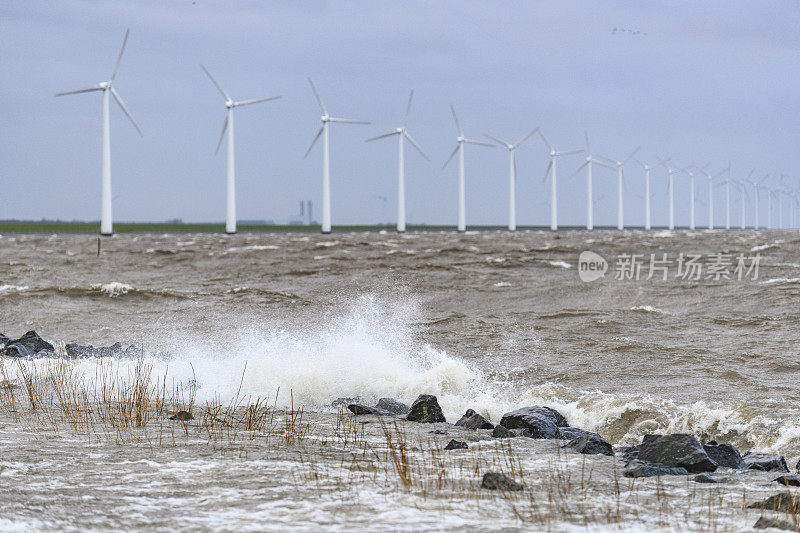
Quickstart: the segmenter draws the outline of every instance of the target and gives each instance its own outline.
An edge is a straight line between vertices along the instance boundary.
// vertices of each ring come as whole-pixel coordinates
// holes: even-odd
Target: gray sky
[[[711,163],[715,173],[731,160],[735,178],[744,178],[751,170],[800,175],[795,156],[800,132],[800,24],[798,1],[576,1],[240,2],[143,0],[135,2],[61,0],[57,3],[26,0],[0,3],[0,129],[4,143],[0,155],[0,218],[99,219],[101,126],[99,93],[53,98],[55,92],[82,88],[108,79],[127,26],[132,32],[115,86],[145,133],[141,139],[112,101],[111,119],[112,169],[115,220],[221,221],[224,217],[225,153],[213,154],[224,116],[223,100],[198,66],[202,61],[236,100],[283,94],[282,100],[236,109],[238,218],[288,221],[302,199],[311,199],[320,215],[321,148],[301,159],[319,125],[320,112],[305,78],[313,77],[331,114],[373,121],[370,126],[333,125],[331,136],[332,214],[334,224],[395,221],[396,143],[390,140],[367,144],[363,140],[398,126],[411,88],[416,89],[409,130],[434,161],[428,163],[408,147],[406,157],[408,222],[456,224],[457,165],[440,168],[455,145],[456,130],[447,104],[454,103],[468,137],[481,138],[484,132],[514,141],[537,125],[560,150],[584,147],[583,132],[588,129],[595,153],[621,158],[641,144],[645,160],[668,154],[680,165]],[[504,224],[507,219],[507,150],[467,147],[467,224]],[[548,159],[542,140],[532,138],[518,153],[518,223],[543,224],[549,220],[548,186],[541,182]],[[585,173],[569,179],[583,156],[572,156],[559,161],[559,217],[562,224],[585,224]],[[596,225],[616,222],[616,176],[600,168],[595,173]],[[626,223],[643,223],[643,171],[632,165],[627,169]],[[653,216],[655,224],[666,224],[666,172],[653,173]],[[677,179],[678,223],[687,223],[687,179]],[[698,222],[705,224],[707,207],[698,203]],[[698,198],[706,201],[705,179],[698,181]],[[722,188],[715,205],[721,223]]]

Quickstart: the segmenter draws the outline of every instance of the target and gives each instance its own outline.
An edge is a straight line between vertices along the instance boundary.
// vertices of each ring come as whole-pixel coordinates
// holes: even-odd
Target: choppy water
[[[614,443],[638,442],[642,434],[657,431],[689,431],[702,437],[729,440],[743,448],[781,451],[794,461],[800,454],[800,370],[797,303],[800,292],[800,239],[795,232],[596,232],[368,234],[119,235],[104,241],[98,258],[96,237],[4,235],[0,240],[0,332],[13,337],[33,328],[49,340],[107,345],[118,341],[172,354],[170,363],[155,361],[178,378],[198,378],[200,399],[237,392],[245,365],[244,393],[269,397],[279,386],[306,407],[321,407],[342,396],[394,396],[409,401],[424,391],[438,394],[449,420],[474,407],[497,421],[504,411],[521,405],[546,404],[562,410],[574,425],[598,431]],[[758,278],[739,281],[686,281],[672,277],[668,280],[613,280],[613,263],[620,254],[664,254],[674,259],[681,253],[762,255]],[[605,278],[588,284],[579,280],[577,258],[584,249],[599,253],[612,264]]]

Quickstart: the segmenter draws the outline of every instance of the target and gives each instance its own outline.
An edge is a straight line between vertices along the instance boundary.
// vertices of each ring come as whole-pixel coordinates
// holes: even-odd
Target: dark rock
[[[36,354],[43,351],[54,352],[54,346],[43,339],[33,330],[28,332],[18,339],[7,341],[3,350],[4,355],[21,357]]]
[[[349,404],[353,404],[362,403],[363,399],[359,397],[340,397],[331,402],[331,407],[344,407],[346,408]]]
[[[669,467],[657,464],[649,463],[638,460],[631,460],[626,466],[623,472],[624,477],[634,478],[673,475],[687,475],[688,471],[682,467]]]
[[[800,486],[800,477],[793,475],[782,475],[772,481],[777,482],[786,486],[793,486],[797,487]]]
[[[747,469],[747,466],[737,449],[733,445],[725,443],[719,444],[715,441],[710,441],[702,446],[710,459],[716,463],[720,467],[736,469]]]
[[[193,420],[194,418],[191,413],[183,410],[180,410],[168,418],[171,420],[186,421]]]
[[[492,436],[496,438],[509,438],[517,436],[502,425],[497,425],[492,432]]]
[[[465,415],[454,424],[457,426],[461,426],[471,430],[482,429],[494,429],[495,426],[478,413],[471,409],[468,409]]]
[[[143,348],[131,345],[127,348],[123,348],[121,342],[117,342],[112,345],[105,347],[95,347],[91,345],[84,346],[76,343],[71,343],[64,346],[68,357],[73,358],[115,357],[116,358],[137,358],[143,354]]]
[[[795,468],[798,473],[800,473],[800,460],[798,460],[798,462]]]
[[[789,472],[787,464],[783,456],[773,455],[756,452],[748,452],[742,457],[748,469],[752,470],[767,471]]]
[[[672,434],[668,435],[645,435],[638,454],[638,460],[668,467],[678,467],[685,468],[689,473],[711,472],[717,470],[717,464],[711,460],[699,442],[694,436],[687,434]]]
[[[2,348],[5,344],[9,342],[10,339],[1,333],[0,334],[0,348]]]
[[[438,403],[436,396],[432,395],[420,395],[413,403],[406,418],[406,420],[423,423],[428,423],[447,422]]]
[[[718,483],[717,480],[716,480],[709,475],[705,473],[700,473],[702,474],[699,474],[694,477],[694,481],[698,483],[713,484]]]
[[[749,508],[785,512],[796,514],[800,513],[800,496],[795,496],[788,492],[773,495],[762,501],[753,503],[747,506]]]
[[[543,439],[551,439],[556,438],[557,427],[568,427],[566,419],[559,413],[551,408],[543,407],[526,407],[504,414],[500,422],[501,425],[509,429],[526,428],[530,430],[534,438]]]
[[[517,483],[502,473],[488,472],[484,474],[481,485],[481,488],[492,490],[511,491],[520,491],[524,489],[523,485]]]
[[[570,441],[562,447],[572,449],[583,454],[600,454],[610,456],[614,455],[612,445],[603,439],[598,434],[586,432],[583,436],[574,439]]]
[[[511,430],[512,436],[516,437],[537,438],[533,432],[526,428],[519,428]]]
[[[446,450],[467,449],[468,447],[467,443],[462,441],[458,441],[454,439],[452,439],[445,447],[444,449]]]
[[[558,427],[556,431],[556,436],[555,438],[563,440],[572,440],[583,437],[588,434],[593,434],[593,433],[579,428],[567,427]]]
[[[380,398],[377,404],[378,408],[388,411],[397,415],[404,415],[408,414],[410,410],[409,406],[399,401],[392,398]]]
[[[431,434],[438,435],[449,435],[449,432],[445,430],[439,429],[428,432]]]
[[[791,522],[779,520],[761,516],[753,526],[754,529],[768,529],[772,528],[781,530],[792,531],[797,531],[797,526]]]
[[[635,446],[628,446],[619,448],[617,453],[627,462],[638,458],[639,451],[642,445],[637,445]]]
[[[395,416],[395,414],[389,411],[375,407],[372,407],[359,404],[349,404],[347,407],[349,411],[356,415],[365,415],[388,416]]]

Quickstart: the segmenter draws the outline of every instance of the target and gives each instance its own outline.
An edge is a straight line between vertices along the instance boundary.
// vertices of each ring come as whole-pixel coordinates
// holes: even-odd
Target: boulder
[[[21,337],[17,339],[7,341],[3,350],[3,355],[19,357],[23,357],[36,354],[43,351],[50,352],[54,352],[53,345],[42,339],[35,331],[31,330],[26,333]]]
[[[504,414],[499,424],[509,429],[524,428],[529,430],[533,434],[533,438],[542,439],[551,439],[556,438],[557,427],[569,427],[566,419],[559,413],[551,408],[543,407],[526,407]]]
[[[682,467],[670,467],[646,462],[638,460],[631,460],[626,466],[623,472],[624,477],[634,478],[673,475],[687,475],[688,471]]]
[[[461,426],[471,430],[484,429],[494,429],[495,426],[478,413],[471,409],[468,409],[465,414],[454,424],[457,426]]]
[[[793,475],[784,475],[772,480],[786,486],[792,486],[796,487],[800,486],[800,477]]]
[[[748,469],[752,470],[767,471],[789,472],[787,464],[783,456],[757,452],[748,452],[742,457]]]
[[[355,415],[365,415],[388,416],[395,416],[395,414],[387,410],[363,405],[354,403],[347,406],[348,410]]]
[[[488,472],[484,474],[481,485],[481,488],[492,490],[511,491],[521,491],[524,487],[502,473]]]
[[[795,496],[788,492],[775,494],[762,501],[753,503],[747,506],[749,508],[785,512],[793,514],[797,514],[800,513],[800,496]]]
[[[2,348],[5,344],[9,342],[10,339],[1,333],[0,334],[0,348]]]
[[[579,428],[567,427],[558,427],[556,431],[556,436],[555,438],[563,440],[572,440],[583,437],[588,434],[595,434]]]
[[[632,460],[638,459],[638,456],[641,445],[636,445],[634,446],[627,446],[619,448],[617,454],[621,456],[626,462],[630,462]]]
[[[399,401],[392,398],[380,398],[377,404],[378,408],[388,411],[397,415],[404,415],[408,414],[410,410],[409,406]]]
[[[127,348],[123,348],[121,342],[117,342],[112,345],[105,347],[95,347],[92,345],[83,346],[76,343],[71,343],[64,346],[68,357],[73,358],[113,357],[125,357],[134,358],[142,355],[142,348],[131,345]]]
[[[702,473],[697,475],[693,478],[695,482],[699,483],[710,484],[714,484],[718,483],[717,480],[716,480],[709,475],[705,473]]]
[[[468,447],[467,443],[462,441],[458,441],[454,439],[452,439],[443,449],[448,450],[467,449]]]
[[[359,397],[339,397],[332,401],[330,405],[333,407],[342,407],[346,408],[350,404],[363,402],[363,399]]]
[[[761,516],[753,526],[754,529],[768,529],[772,528],[780,530],[792,531],[797,532],[797,526],[791,522]]]
[[[499,438],[509,438],[517,436],[502,425],[497,425],[494,429],[492,433],[492,437]]]
[[[668,435],[645,435],[639,450],[638,459],[645,462],[662,465],[666,467],[673,467],[684,468],[691,473],[711,472],[717,470],[717,465],[708,455],[695,437],[688,434],[672,434]]]
[[[438,403],[436,396],[432,395],[420,395],[413,403],[406,418],[406,420],[423,423],[428,423],[447,422]]]
[[[169,417],[170,420],[187,421],[194,419],[191,413],[184,410],[181,410]]]
[[[600,454],[610,456],[614,455],[612,445],[603,439],[597,434],[588,432],[583,435],[570,441],[562,447],[572,449],[583,454]]]
[[[733,445],[725,443],[720,444],[712,440],[703,445],[703,448],[710,459],[716,463],[720,467],[736,469],[747,469],[747,466],[737,449]]]

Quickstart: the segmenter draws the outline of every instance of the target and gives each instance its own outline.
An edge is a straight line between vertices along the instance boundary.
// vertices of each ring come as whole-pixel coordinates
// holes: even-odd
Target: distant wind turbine
[[[516,143],[512,144],[487,134],[484,135],[489,138],[508,149],[509,153],[509,222],[508,227],[509,231],[516,231],[516,203],[515,199],[516,177],[517,174],[515,152],[518,147],[540,129],[537,127]]]
[[[253,99],[235,102],[222,87],[205,66],[200,65],[207,76],[225,99],[226,115],[216,149],[215,154],[219,151],[222,141],[226,134],[228,138],[227,151],[226,209],[226,233],[233,234],[237,232],[235,184],[235,162],[233,109],[237,107],[275,100],[281,98],[281,96]]]
[[[551,214],[551,222],[550,227],[552,231],[558,230],[557,215],[557,186],[556,159],[561,156],[577,154],[583,152],[583,150],[573,150],[561,152],[556,151],[553,146],[541,132],[538,133],[549,150],[550,161],[544,176],[543,181],[547,181],[548,175],[551,179],[551,194],[550,198]]]
[[[709,162],[701,168],[693,167],[690,166],[682,171],[688,175],[690,182],[690,196],[689,200],[690,214],[690,222],[689,226],[690,230],[695,230],[696,226],[695,207],[696,203],[695,198],[695,184],[694,173],[695,169],[704,174],[706,168],[711,164]]]
[[[705,170],[705,167],[699,171],[708,178],[708,229],[713,230],[714,228],[714,196],[713,191],[714,187],[713,180],[726,172],[729,168],[729,166],[714,176],[713,176]]]
[[[649,231],[651,228],[651,205],[650,182],[650,173],[653,167],[657,167],[668,161],[669,159],[664,159],[652,166],[635,158],[633,159],[643,167],[645,174],[645,230]]]
[[[465,138],[456,113],[454,107],[450,105],[451,111],[458,130],[457,145],[444,164],[442,168],[445,168],[457,153],[459,154],[459,170],[458,193],[458,231],[462,232],[466,231],[465,209],[465,183],[464,160],[464,146],[466,143],[489,147],[494,147],[494,145],[466,138]]]
[[[760,219],[759,215],[760,207],[760,187],[763,183],[763,182],[769,178],[770,174],[766,174],[761,180],[757,181],[747,180],[754,187],[755,199],[755,208],[754,229],[757,230],[760,228]]]
[[[616,166],[618,177],[618,215],[617,230],[624,230],[624,203],[623,199],[624,179],[623,168],[626,163],[633,158],[640,149],[638,146],[634,151],[629,154],[626,158],[621,161],[598,155],[598,157],[610,162]]]
[[[333,122],[353,124],[369,124],[369,122],[357,120],[331,117],[328,112],[312,80],[308,78],[309,83],[323,114],[320,119],[322,123],[312,142],[304,156],[306,158],[320,137],[323,136],[323,181],[322,185],[323,199],[321,233],[331,233],[330,193],[329,143],[329,124]]]
[[[407,139],[414,147],[426,160],[431,161],[428,157],[410,135],[406,128],[411,108],[414,92],[412,89],[409,98],[405,115],[403,121],[402,126],[393,131],[365,140],[367,142],[390,137],[396,135],[398,136],[398,193],[397,216],[397,233],[406,232],[405,188],[404,159],[404,140]]]
[[[675,229],[674,218],[674,173],[682,172],[680,169],[667,165],[665,160],[663,164],[668,172],[668,191],[669,213],[668,229],[671,231]]]
[[[112,85],[117,74],[129,35],[129,28],[125,34],[122,46],[109,80],[92,87],[66,92],[58,93],[54,96],[61,96],[98,91],[102,91],[102,170],[101,193],[101,224],[100,233],[107,236],[113,234],[112,198],[111,183],[110,132],[109,107],[109,92],[140,135],[143,134],[119,95]]]
[[[579,173],[584,167],[587,169],[587,200],[586,204],[587,208],[587,214],[586,229],[591,231],[593,228],[593,213],[594,203],[592,199],[593,195],[592,170],[593,163],[612,170],[614,168],[605,164],[593,157],[589,140],[588,135],[585,131],[586,149],[587,155],[583,164],[570,176],[573,177]]]

